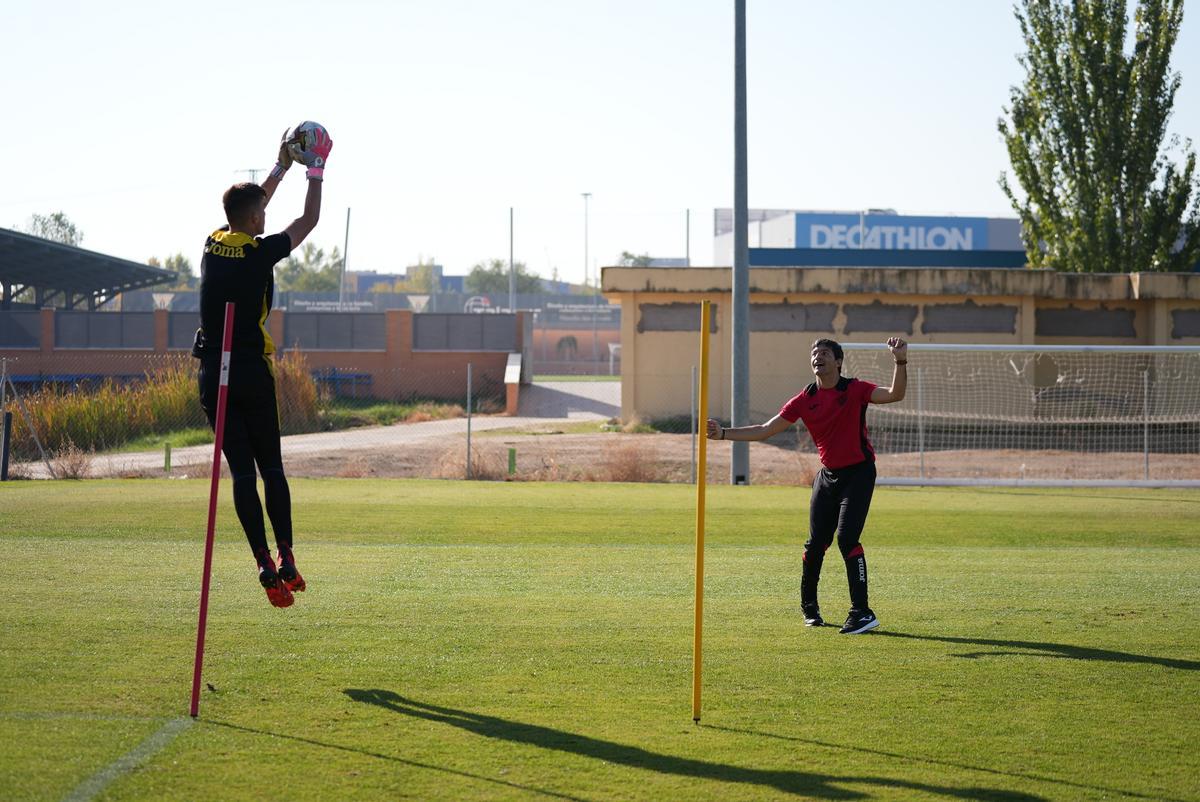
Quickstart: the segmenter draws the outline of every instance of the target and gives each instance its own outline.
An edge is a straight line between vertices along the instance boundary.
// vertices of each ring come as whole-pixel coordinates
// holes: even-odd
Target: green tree
[[[633,267],[649,267],[654,258],[647,254],[636,255],[628,251],[623,251],[618,260],[618,266]]]
[[[509,266],[507,260],[497,259],[489,259],[474,265],[464,281],[465,290],[474,294],[506,294],[509,290]],[[521,294],[534,294],[542,292],[542,280],[537,274],[527,269],[523,262],[515,262],[513,268],[515,275],[515,291]]]
[[[194,290],[198,287],[199,279],[189,259],[180,252],[169,256],[164,260],[160,260],[156,257],[150,257],[147,261],[148,265],[175,272],[177,277],[175,283],[162,289],[179,291]]]
[[[1026,49],[1018,60],[1027,73],[1023,85],[1011,88],[1011,105],[997,124],[1008,149],[1013,172],[1024,196],[1019,200],[1005,173],[999,183],[1022,221],[1023,237],[1031,266],[1078,272],[1120,272],[1190,270],[1200,257],[1200,184],[1195,177],[1196,159],[1189,140],[1181,147],[1177,136],[1165,143],[1166,127],[1181,79],[1169,66],[1182,18],[1182,0],[1138,0],[1134,16],[1132,52],[1125,52],[1128,22],[1125,0],[1021,0],[1015,11]],[[1167,157],[1170,149],[1182,151],[1182,166]]]
[[[422,262],[414,266],[410,266],[407,271],[406,291],[415,293],[430,294],[437,292],[439,288],[434,269],[435,265],[431,262],[427,263]]]
[[[328,255],[322,249],[307,241],[302,247],[297,256],[296,252],[280,263],[276,270],[276,286],[279,291],[338,292],[342,268],[342,258],[336,245]]]
[[[59,211],[48,215],[32,214],[24,232],[34,236],[77,247],[82,243],[84,237],[83,233],[63,212]]]

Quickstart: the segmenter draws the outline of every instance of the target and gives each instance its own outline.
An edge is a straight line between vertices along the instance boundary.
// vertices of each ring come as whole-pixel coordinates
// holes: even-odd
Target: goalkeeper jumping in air
[[[815,442],[823,467],[814,478],[810,506],[809,538],[804,548],[801,587],[801,603],[806,626],[822,626],[824,622],[819,609],[817,589],[825,553],[836,537],[847,572],[852,605],[841,634],[860,634],[877,627],[879,622],[869,606],[866,561],[860,541],[877,477],[873,449],[867,435],[866,412],[868,403],[883,404],[901,401],[905,395],[907,379],[907,342],[897,337],[886,340],[895,365],[890,389],[841,374],[844,349],[831,339],[818,339],[811,348],[810,361],[816,381],[784,404],[779,413],[764,424],[725,428],[712,418],[706,422],[708,439],[750,441],[763,440],[783,431],[801,419]]]
[[[201,262],[200,300],[201,322],[192,354],[200,359],[199,386],[201,403],[211,426],[215,429],[225,303],[234,302],[235,308],[223,449],[232,477],[235,509],[258,565],[259,579],[272,606],[287,608],[306,586],[294,560],[290,492],[283,468],[273,362],[274,345],[265,325],[273,300],[273,266],[300,245],[317,224],[320,213],[323,171],[333,143],[323,127],[305,122],[283,136],[277,163],[261,186],[245,182],[230,187],[222,196],[227,223],[207,237]],[[308,182],[303,214],[281,232],[264,238],[267,205],[294,159],[306,165]],[[263,511],[256,488],[255,463],[264,483],[266,506],[278,548],[278,563],[273,560],[266,539]]]

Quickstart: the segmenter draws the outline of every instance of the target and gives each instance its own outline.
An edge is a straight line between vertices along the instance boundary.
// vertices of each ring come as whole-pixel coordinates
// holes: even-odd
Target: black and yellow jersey
[[[289,255],[291,248],[290,238],[286,231],[266,237],[255,237],[223,227],[207,237],[201,262],[200,299],[201,331],[198,337],[197,350],[202,354],[219,353],[221,349],[225,304],[232,301],[235,305],[232,350],[236,353],[272,354],[276,348],[265,326],[273,300],[275,264]]]

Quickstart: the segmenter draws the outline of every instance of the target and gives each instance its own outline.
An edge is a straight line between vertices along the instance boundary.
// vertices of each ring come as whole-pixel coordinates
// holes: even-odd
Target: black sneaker
[[[868,609],[863,611],[851,610],[849,615],[844,625],[840,630],[840,634],[859,634],[864,633],[877,627],[880,623],[871,610]]]
[[[805,626],[812,627],[817,627],[824,626],[824,621],[817,605],[802,605]]]

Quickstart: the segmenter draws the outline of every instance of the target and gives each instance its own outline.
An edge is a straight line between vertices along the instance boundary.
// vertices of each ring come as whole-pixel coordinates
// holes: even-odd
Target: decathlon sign
[[[800,213],[795,215],[796,248],[827,249],[934,250],[959,251],[988,250],[988,220],[984,218],[954,217],[928,217],[895,215],[813,214]]]

